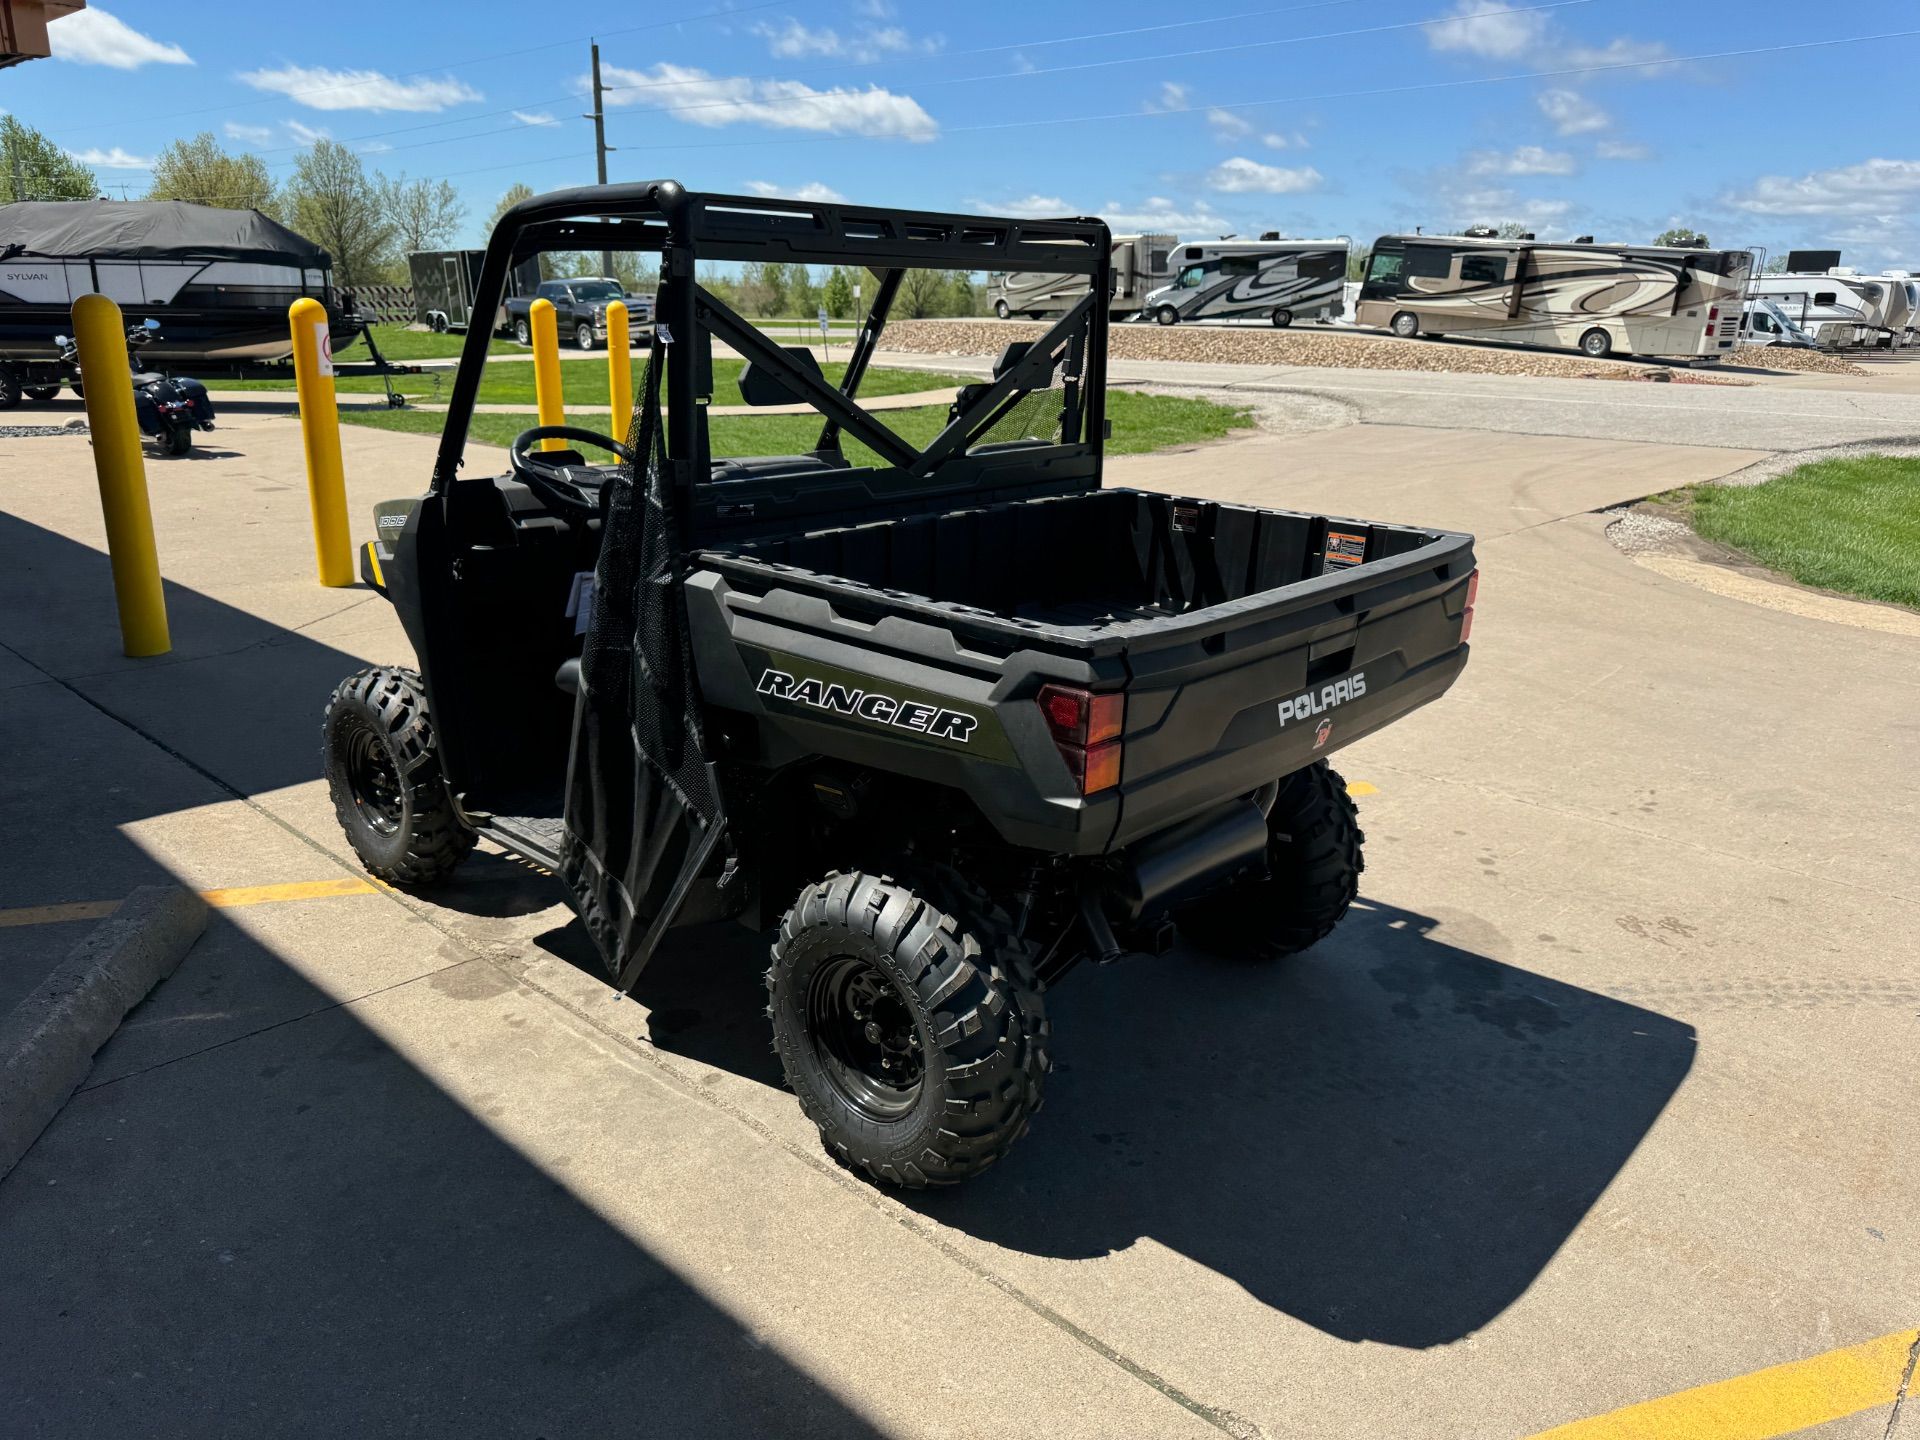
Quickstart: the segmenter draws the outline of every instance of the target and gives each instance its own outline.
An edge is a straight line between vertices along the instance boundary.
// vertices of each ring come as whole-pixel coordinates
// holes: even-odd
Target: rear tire
[[[525,319],[516,319],[513,323],[513,335],[516,342],[523,346],[530,346],[531,342],[530,323]]]
[[[1155,317],[1159,324],[1166,326],[1172,326],[1178,323],[1180,317],[1176,309],[1171,305],[1161,305],[1156,312]]]
[[[188,455],[193,448],[193,430],[190,424],[177,424],[170,427],[163,439],[163,450],[169,457],[179,458]]]
[[[775,1045],[799,1103],[834,1159],[877,1180],[908,1188],[953,1185],[991,1166],[1023,1135],[1041,1103],[1050,1034],[1033,968],[1033,946],[1016,936],[1005,911],[949,873],[938,888],[898,884],[887,877],[857,872],[833,875],[804,889],[782,922],[767,977]]]
[[[1274,327],[1283,329],[1291,326],[1294,318],[1292,312],[1286,309],[1276,309],[1272,315],[1271,320]]]
[[[37,403],[49,403],[56,399],[59,393],[60,386],[56,384],[29,386],[25,387],[23,392],[27,398]]]
[[[1402,311],[1395,314],[1390,323],[1391,332],[1400,338],[1409,339],[1419,334],[1420,326],[1418,318],[1409,312]]]
[[[1323,760],[1285,778],[1269,816],[1268,876],[1239,882],[1194,903],[1176,917],[1182,931],[1197,946],[1220,954],[1275,959],[1303,951],[1325,937],[1341,921],[1357,894],[1359,877],[1364,868],[1363,835],[1344,780]]]
[[[1607,358],[1612,352],[1613,344],[1611,335],[1604,329],[1596,327],[1584,333],[1580,341],[1580,350],[1590,358]]]
[[[9,410],[15,408],[21,403],[22,391],[18,381],[11,375],[0,373],[0,410]]]
[[[441,773],[423,685],[416,671],[395,667],[371,667],[341,682],[328,702],[323,721],[323,765],[339,822],[369,874],[397,885],[424,886],[446,878],[471,851],[477,838],[456,812]]]

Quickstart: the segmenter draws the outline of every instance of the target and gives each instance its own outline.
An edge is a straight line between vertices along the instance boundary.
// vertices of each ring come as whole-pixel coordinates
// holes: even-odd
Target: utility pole
[[[594,110],[587,117],[594,121],[598,184],[604,186],[608,183],[607,160],[609,149],[605,141],[604,124],[604,109],[599,48],[597,42],[591,42],[591,72]],[[613,275],[612,253],[603,250],[601,274],[607,276]]]

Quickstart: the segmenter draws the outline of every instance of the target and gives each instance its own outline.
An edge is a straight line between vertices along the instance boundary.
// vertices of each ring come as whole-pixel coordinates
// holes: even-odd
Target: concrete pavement
[[[902,1203],[828,1167],[766,1050],[755,939],[732,930],[682,937],[630,1001],[610,998],[547,878],[488,854],[430,899],[365,895],[219,911],[207,939],[102,1055],[94,1080],[0,1189],[0,1346],[15,1372],[0,1411],[23,1434],[325,1429],[571,1433],[653,1418],[664,1433],[1464,1435],[1511,1436],[1920,1324],[1920,1160],[1906,1139],[1920,993],[1904,958],[1920,951],[1912,868],[1915,642],[1750,607],[1644,571],[1606,545],[1593,509],[1741,467],[1763,448],[1543,438],[1389,423],[1114,461],[1114,482],[1476,530],[1483,575],[1473,663],[1447,699],[1343,754],[1370,837],[1363,904],[1333,938],[1291,966],[1265,971],[1192,955],[1078,976],[1049,998],[1061,1062],[1044,1115],[1007,1163],[966,1191]],[[385,605],[312,586],[298,455],[280,422],[240,421],[209,460],[149,467],[179,650],[158,663],[118,657],[83,440],[0,442],[0,699],[23,707],[36,750],[30,814],[64,816],[55,849],[0,879],[0,906],[96,898],[159,872],[199,888],[355,874],[317,778],[318,706],[340,674],[407,651]],[[357,539],[375,501],[421,488],[433,442],[353,429],[344,433]],[[1823,1435],[1881,1435],[1885,1410],[1823,1426]]]

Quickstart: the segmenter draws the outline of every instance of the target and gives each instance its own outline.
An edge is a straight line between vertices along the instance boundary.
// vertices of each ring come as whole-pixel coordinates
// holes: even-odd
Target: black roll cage
[[[672,179],[558,191],[524,201],[501,216],[489,240],[474,296],[474,314],[495,313],[515,267],[545,251],[622,251],[658,253],[660,282],[653,318],[664,335],[665,442],[675,485],[691,490],[711,476],[705,408],[712,387],[706,334],[718,337],[827,417],[815,453],[837,453],[844,433],[876,452],[891,466],[869,489],[898,501],[902,492],[996,491],[1026,479],[1007,456],[966,457],[965,446],[1005,413],[1024,385],[1049,379],[1056,355],[1066,363],[1067,430],[1062,443],[1024,451],[1043,488],[1097,486],[1105,433],[1106,305],[1091,302],[1112,289],[1111,242],[1106,223],[1092,218],[1046,220],[998,218],[691,192]],[[853,403],[908,269],[1049,270],[1090,276],[1089,295],[989,384],[964,391],[956,415],[925,451],[918,451]],[[866,266],[880,279],[839,388],[827,383],[694,281],[696,259]],[[478,324],[467,330],[432,478],[431,492],[443,495],[458,476],[491,334]],[[715,513],[684,495],[681,516]]]

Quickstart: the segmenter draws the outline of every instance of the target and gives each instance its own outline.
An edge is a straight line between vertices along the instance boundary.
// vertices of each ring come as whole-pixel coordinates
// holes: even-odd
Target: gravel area
[[[1920,443],[1896,443],[1870,440],[1778,454],[1710,482],[1721,485],[1750,486],[1759,484],[1809,463],[1860,456],[1888,456],[1898,458],[1920,458]]]
[[[74,426],[0,425],[0,439],[48,437],[74,433]]]
[[[1857,376],[1867,376],[1871,372],[1840,357],[1823,351],[1790,348],[1783,346],[1738,346],[1731,352],[1730,363],[1775,370]]]
[[[1692,538],[1694,532],[1686,525],[1675,520],[1636,509],[1628,509],[1610,512],[1618,517],[1607,527],[1606,536],[1623,552],[1629,554],[1661,553],[1671,551],[1683,542]]]
[[[1136,325],[1120,324],[1109,329],[1109,355],[1121,360],[1153,360],[1577,378],[1635,376],[1650,369],[1643,362],[1605,360],[1495,346],[1405,341],[1332,328],[1303,327],[1281,331],[1270,328]],[[996,355],[1009,341],[1037,339],[1047,328],[1034,322],[896,321],[886,331],[887,349],[929,354]]]

